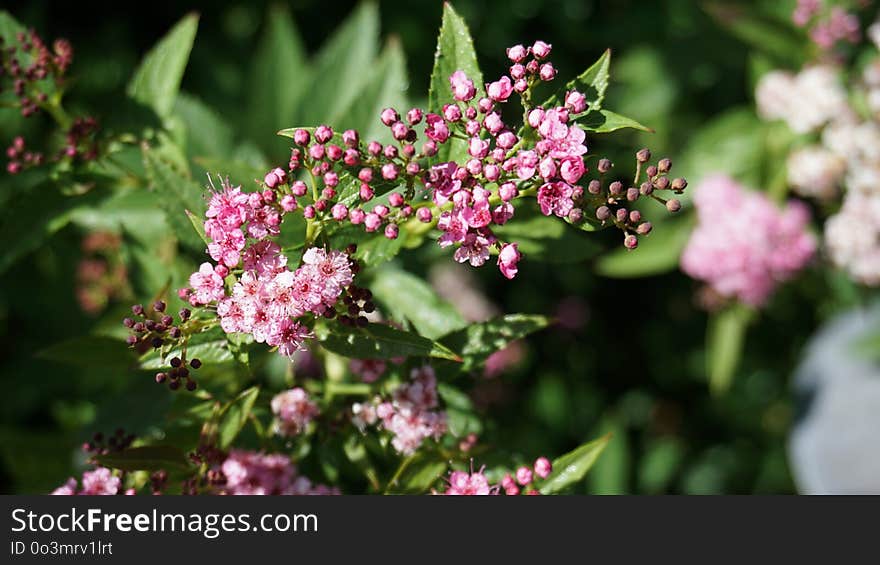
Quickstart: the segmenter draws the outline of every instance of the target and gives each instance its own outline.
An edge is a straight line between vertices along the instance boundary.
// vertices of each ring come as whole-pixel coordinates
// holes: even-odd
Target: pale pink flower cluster
[[[794,191],[801,196],[827,201],[837,195],[839,186],[842,181],[847,168],[845,159],[834,152],[820,146],[811,145],[797,150],[790,154],[787,161],[788,182]]]
[[[873,194],[852,191],[847,194],[842,207],[839,212],[827,220],[825,228],[825,240],[831,260],[838,266],[847,270],[853,278],[864,284],[873,286],[880,285],[880,190]]]
[[[822,0],[798,0],[792,15],[793,22],[799,27],[809,27],[809,34],[811,39],[816,45],[825,50],[831,49],[839,40],[854,44],[858,43],[861,37],[859,21],[857,16],[840,6],[833,6],[823,15],[822,10]]]
[[[277,347],[280,354],[290,356],[302,348],[305,340],[312,336],[308,328],[296,320],[308,314],[318,316],[334,306],[345,288],[353,282],[353,275],[349,258],[342,252],[313,247],[304,252],[301,266],[294,271],[290,270],[278,244],[268,238],[276,235],[285,208],[276,204],[277,197],[272,189],[253,193],[242,193],[239,187],[233,187],[227,182],[223,183],[222,190],[213,194],[206,216],[205,229],[212,241],[207,251],[219,264],[214,266],[206,262],[190,278],[189,302],[195,306],[216,303],[222,329],[228,333],[249,333],[255,341]],[[231,294],[226,294],[225,280],[232,270],[240,267],[243,272],[233,284]],[[285,180],[284,170],[278,169],[266,176],[276,188]]]
[[[78,490],[78,485],[76,479],[72,477],[63,485],[54,490],[51,495],[114,495],[119,494],[121,487],[121,479],[117,476],[113,475],[110,469],[98,466],[95,470],[84,472],[81,479],[82,488]]]
[[[390,399],[384,400],[378,397],[369,403],[357,403],[352,406],[353,422],[362,429],[369,425],[379,425],[393,435],[392,444],[396,451],[407,456],[415,452],[425,440],[431,438],[438,439],[447,431],[446,414],[438,409],[437,381],[434,371],[429,365],[412,370],[410,381],[399,386],[392,394]]]
[[[696,190],[694,197],[698,218],[698,223],[681,257],[681,269],[691,277],[704,281],[719,294],[753,306],[760,306],[764,304],[778,283],[791,279],[813,257],[816,247],[815,239],[807,230],[809,215],[806,206],[799,202],[791,202],[781,211],[763,194],[749,191],[728,177],[719,175],[706,179]]]
[[[488,480],[484,473],[484,467],[477,471],[453,471],[447,479],[448,487],[443,494],[453,496],[470,496],[493,495],[498,494],[498,487],[490,485]]]
[[[814,131],[840,115],[848,113],[846,93],[839,80],[837,68],[827,65],[817,65],[805,69],[796,75],[785,71],[772,71],[764,75],[758,83],[755,94],[758,111],[763,118],[770,120],[782,119],[795,133],[803,133]]]
[[[351,359],[349,363],[349,368],[352,373],[360,377],[363,382],[370,383],[374,382],[380,378],[385,372],[387,368],[386,362],[380,359]]]
[[[280,454],[266,454],[252,451],[232,450],[220,467],[226,481],[220,490],[222,494],[238,495],[316,495],[339,494],[338,489],[314,484],[306,477],[298,474],[295,466],[288,456]]]
[[[319,414],[318,406],[310,400],[308,393],[300,386],[277,394],[271,401],[271,408],[275,418],[274,428],[276,433],[283,436],[295,436],[304,432],[313,418]]]

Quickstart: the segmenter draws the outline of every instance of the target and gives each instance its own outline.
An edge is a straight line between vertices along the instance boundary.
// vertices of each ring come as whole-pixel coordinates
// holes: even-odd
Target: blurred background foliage
[[[477,406],[489,416],[485,436],[491,444],[516,446],[523,458],[560,453],[608,431],[614,437],[583,487],[589,493],[785,493],[794,490],[783,444],[795,414],[788,382],[803,343],[824,316],[860,297],[849,284],[817,270],[781,290],[748,336],[743,357],[727,394],[712,395],[707,384],[705,338],[707,317],[694,303],[695,285],[674,267],[688,219],[662,221],[642,250],[622,256],[616,234],[601,233],[592,238],[598,252],[562,246],[551,255],[578,261],[542,263],[530,253],[515,282],[504,281],[491,267],[472,272],[477,284],[502,311],[558,315],[566,322],[528,339],[522,363],[507,374],[480,382],[472,392]],[[225,1],[151,4],[136,11],[122,3],[91,4],[31,1],[7,3],[6,9],[47,38],[68,37],[76,48],[68,106],[93,113],[101,119],[128,111],[121,102],[126,84],[144,52],[190,9],[200,14],[199,31],[170,123],[184,137],[196,181],[207,171],[229,173],[236,182],[247,182],[270,164],[286,162],[289,144],[273,134],[280,128],[326,120],[377,122],[375,108],[357,108],[359,88],[389,88],[386,96],[419,104],[426,100],[442,2],[380,1],[377,19],[360,22],[376,32],[360,35],[357,43],[339,47],[350,64],[330,67],[320,53],[307,69],[303,64],[356,8],[355,1],[278,3]],[[541,38],[551,43],[560,77],[575,76],[610,46],[613,53],[609,107],[656,129],[654,134],[627,132],[594,141],[590,151],[613,157],[621,168],[630,166],[634,149],[644,146],[673,159],[675,173],[695,182],[709,170],[724,169],[758,188],[773,172],[773,129],[759,123],[751,108],[754,80],[765,69],[798,62],[805,42],[785,24],[791,2],[763,2],[757,12],[744,2],[533,0],[458,1],[454,5],[469,23],[485,78],[499,76],[507,64],[505,47]],[[6,393],[0,397],[0,492],[45,492],[63,481],[83,459],[76,447],[95,431],[121,427],[142,433],[169,394],[166,389],[122,373],[105,351],[94,351],[93,360],[70,366],[35,355],[53,343],[117,324],[128,301],[116,300],[92,314],[83,311],[75,293],[85,227],[101,223],[85,211],[0,274],[0,381]],[[127,204],[128,220],[144,227],[128,250],[132,297],[145,300],[165,283],[155,245],[166,228],[158,209]],[[431,252],[404,252],[395,261],[413,273],[427,276],[435,263],[450,263],[449,256],[430,247]],[[37,139],[48,125],[43,119],[24,122],[12,112],[0,112],[0,140],[6,145],[20,128]],[[28,177],[0,176],[0,207]],[[302,37],[302,45],[276,40],[292,33]],[[741,13],[763,13],[762,19],[740,18]],[[187,128],[191,123],[212,123],[213,128]]]

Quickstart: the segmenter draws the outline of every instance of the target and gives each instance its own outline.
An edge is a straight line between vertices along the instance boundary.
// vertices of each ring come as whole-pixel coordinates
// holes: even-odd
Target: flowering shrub
[[[62,149],[49,160],[30,150],[24,137],[16,137],[7,152],[10,175],[46,168],[76,183],[69,200],[93,196],[131,172],[118,163],[138,151],[148,186],[160,196],[161,206],[181,250],[198,265],[179,285],[174,266],[164,287],[147,289],[153,300],[133,306],[122,324],[139,369],[176,396],[198,434],[176,442],[163,434],[96,436],[83,447],[96,468],[54,490],[54,494],[184,493],[189,494],[330,494],[344,492],[430,492],[450,494],[533,494],[558,492],[582,478],[606,444],[608,436],[586,444],[553,462],[544,455],[528,466],[515,464],[522,456],[473,470],[491,446],[480,440],[481,421],[460,383],[476,376],[495,377],[522,358],[520,339],[551,324],[547,317],[512,313],[470,323],[445,307],[424,282],[381,264],[405,249],[419,249],[430,238],[456,262],[478,267],[493,261],[504,279],[513,279],[532,262],[534,222],[570,233],[617,230],[624,249],[638,254],[639,240],[653,231],[638,204],[646,200],[673,214],[688,182],[671,174],[671,159],[654,160],[648,148],[634,152],[634,171],[621,170],[590,146],[593,137],[627,128],[648,131],[647,127],[604,107],[611,61],[608,50],[582,74],[559,87],[552,45],[543,41],[507,48],[508,72],[484,84],[465,22],[448,4],[444,10],[427,107],[390,106],[380,92],[371,105],[377,110],[358,128],[345,121],[289,127],[277,132],[292,143],[286,162],[269,165],[253,180],[218,161],[204,194],[188,176],[187,158],[175,138],[171,110],[197,26],[194,15],[183,19],[145,58],[128,88],[129,97],[158,119],[158,128],[124,130],[89,117],[69,119],[62,105],[64,77],[72,55],[70,45],[60,39],[50,53],[35,32],[15,32],[3,54],[4,81],[10,79],[23,117],[44,110],[56,120]],[[83,284],[96,285],[112,263],[121,265],[117,275],[82,306],[94,312],[133,293],[118,257],[119,237],[96,230],[89,240],[107,239],[105,264],[93,261],[83,268]],[[283,382],[265,380],[264,365],[281,363]],[[428,299],[426,304],[405,295],[410,291]],[[351,18],[370,17],[368,5]]]

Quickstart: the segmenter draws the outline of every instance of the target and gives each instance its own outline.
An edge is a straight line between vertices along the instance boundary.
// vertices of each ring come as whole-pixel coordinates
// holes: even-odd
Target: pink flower
[[[450,132],[447,124],[443,117],[432,113],[427,115],[425,120],[426,124],[425,129],[425,133],[428,138],[438,143],[443,143],[447,141],[450,135]]]
[[[278,347],[278,353],[291,358],[296,352],[305,350],[304,343],[307,339],[314,337],[312,333],[303,325],[288,318],[283,318],[277,325],[272,328],[272,332],[266,340],[268,345]]]
[[[565,106],[575,114],[579,114],[586,111],[588,103],[584,94],[576,90],[572,90],[567,93],[565,99]]]
[[[77,481],[73,478],[69,478],[65,484],[55,489],[51,494],[56,495],[115,495],[119,493],[121,486],[121,479],[113,475],[110,469],[102,467],[98,467],[93,470],[84,472],[82,476],[82,490],[77,493]]]
[[[438,243],[440,247],[446,247],[456,243],[464,241],[468,230],[468,224],[466,218],[464,217],[461,209],[457,208],[452,211],[446,211],[442,212],[438,220],[437,227],[445,233],[439,238]]]
[[[224,264],[228,267],[233,268],[237,266],[241,257],[241,251],[245,246],[245,235],[238,229],[234,229],[226,231],[215,225],[209,225],[206,221],[205,226],[207,235],[212,241],[208,246],[208,253],[214,260]]]
[[[447,495],[488,495],[493,494],[493,490],[490,486],[488,480],[482,472],[474,472],[470,473],[463,471],[453,471],[448,479],[449,485],[445,493]]]
[[[534,464],[534,470],[536,475],[541,478],[545,479],[551,474],[552,470],[552,465],[548,458],[544,457],[539,457]]]
[[[506,102],[513,92],[513,86],[509,77],[504,76],[497,81],[490,83],[487,87],[487,94],[490,99],[497,102]]]
[[[698,223],[681,257],[681,269],[691,277],[704,281],[718,294],[735,299],[752,306],[762,306],[779,283],[793,278],[811,259],[816,249],[816,240],[807,230],[809,215],[803,203],[793,202],[780,211],[764,194],[748,191],[727,176],[718,175],[707,179],[695,190],[694,201],[697,211]]]
[[[287,261],[286,257],[280,253],[281,249],[277,243],[268,240],[255,243],[243,251],[243,268],[247,271],[255,271],[259,275],[266,275],[271,276],[285,269]]]
[[[281,454],[269,454],[240,450],[232,450],[220,468],[227,481],[219,491],[232,495],[274,495],[339,494],[338,490],[322,485],[313,485],[309,479],[297,474],[297,470],[288,457]]]
[[[273,189],[280,185],[285,184],[287,179],[287,174],[282,168],[276,168],[266,174],[264,178],[264,183],[268,188]]]
[[[513,279],[516,275],[518,271],[517,265],[521,258],[521,254],[518,250],[516,243],[510,243],[504,245],[499,253],[498,260],[498,266],[502,274],[508,279]]]
[[[533,151],[529,150],[519,151],[517,158],[517,165],[516,169],[517,175],[520,180],[527,180],[533,177],[537,169],[539,161],[538,155]]]
[[[587,152],[587,148],[584,144],[585,134],[577,125],[568,126],[563,119],[563,114],[558,110],[548,110],[544,115],[538,129],[542,139],[538,144],[539,152],[548,153],[552,158],[560,159],[571,156],[580,156]]]
[[[438,206],[443,206],[460,190],[462,185],[460,180],[456,179],[454,175],[458,167],[454,161],[437,165],[430,169],[426,183],[426,187],[434,192],[432,194],[434,202]]]
[[[349,368],[351,372],[360,377],[363,382],[370,383],[374,382],[379,379],[386,370],[387,366],[383,360],[377,359],[351,359],[349,363]]]
[[[562,218],[566,217],[573,208],[572,194],[573,188],[565,182],[550,182],[543,185],[539,188],[537,198],[542,214],[548,216],[552,214]]]
[[[559,171],[561,177],[569,184],[576,184],[585,173],[585,169],[582,157],[566,157],[561,160]]]
[[[271,400],[271,410],[276,417],[275,430],[279,435],[293,436],[303,433],[311,420],[319,414],[318,406],[310,401],[308,393],[304,389],[297,387],[278,394]]]
[[[474,84],[466,75],[463,71],[457,70],[450,76],[449,80],[452,90],[454,99],[461,101],[468,101],[474,98],[476,91]]]
[[[196,304],[208,304],[208,303],[221,300],[224,296],[224,290],[223,279],[220,275],[216,273],[215,269],[210,263],[206,262],[201,264],[199,270],[191,275],[188,282],[194,291],[190,298],[191,303]]]
[[[494,135],[497,134],[504,129],[504,124],[502,120],[500,115],[496,112],[492,112],[488,114],[484,120],[483,124],[487,131]]]
[[[495,238],[478,232],[468,232],[460,246],[454,253],[454,259],[460,263],[468,262],[475,267],[480,267],[489,259],[489,247]]]

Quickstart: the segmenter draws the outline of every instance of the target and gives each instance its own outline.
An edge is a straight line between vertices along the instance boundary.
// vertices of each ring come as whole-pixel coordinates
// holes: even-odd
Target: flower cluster
[[[681,257],[681,268],[691,277],[704,281],[717,293],[726,298],[733,298],[751,306],[760,306],[764,304],[778,283],[792,278],[813,256],[816,246],[815,238],[806,230],[810,215],[804,204],[793,200],[781,211],[764,194],[748,191],[726,176],[715,176],[703,181],[695,192],[694,201],[698,216],[698,223]]]
[[[296,467],[287,455],[277,454],[267,454],[249,451],[233,450],[223,462],[220,468],[226,483],[219,487],[220,494],[239,495],[316,495],[339,494],[338,489],[319,484],[314,484],[306,477],[298,474]]]
[[[18,32],[14,39],[0,36],[0,93],[11,84],[23,116],[28,117],[36,113],[42,105],[46,103],[49,94],[46,90],[44,81],[49,78],[56,83],[61,83],[68,68],[72,62],[73,52],[71,44],[65,39],[55,39],[51,51],[34,29],[26,32]]]
[[[95,470],[83,472],[81,483],[82,487],[80,489],[76,479],[71,476],[66,483],[52,491],[51,495],[113,495],[120,494],[122,486],[121,479],[113,474],[110,469],[98,466]],[[126,491],[125,494],[134,494],[133,491]]]
[[[529,47],[517,45],[507,50],[511,65],[507,74],[485,85],[486,96],[479,96],[479,88],[461,69],[448,78],[453,100],[433,114],[414,107],[404,114],[391,107],[381,111],[380,119],[389,130],[394,143],[363,142],[355,129],[337,133],[328,125],[293,130],[290,134],[294,142],[287,170],[276,168],[265,175],[264,185],[270,189],[289,183],[288,208],[299,209],[317,230],[332,230],[334,223],[346,222],[395,240],[410,222],[435,223],[442,234],[437,243],[442,247],[454,247],[454,260],[477,267],[485,264],[494,251],[502,276],[515,278],[522,255],[516,242],[502,242],[492,228],[509,222],[515,215],[514,199],[534,196],[542,214],[573,222],[596,221],[622,229],[626,247],[636,248],[638,236],[650,233],[651,225],[641,221],[641,214],[624,206],[645,195],[666,204],[654,191],[669,190],[679,194],[687,184],[683,179],[667,179],[668,167],[645,165],[649,157],[640,160],[632,189],[618,182],[605,189],[600,181],[585,182],[586,132],[576,121],[590,110],[586,95],[573,89],[547,107],[531,104],[532,87],[554,79],[557,71],[548,58],[553,48],[540,40]],[[526,110],[522,127],[504,118],[502,107],[517,95]],[[435,163],[442,145],[459,143],[466,154],[461,160]],[[244,244],[237,234],[226,247],[233,257]],[[613,164],[605,158],[599,164],[599,175],[608,174]],[[294,178],[304,170],[312,181],[311,192],[306,182]],[[416,186],[425,186],[431,201],[423,200]],[[417,127],[423,123],[425,141],[419,145]],[[679,208],[674,198],[667,207],[673,212]],[[643,183],[640,177],[642,172],[649,172]],[[369,207],[380,196],[386,199]]]
[[[90,314],[98,314],[112,301],[127,297],[131,292],[125,263],[119,251],[121,239],[118,235],[111,232],[99,231],[88,234],[80,245],[84,255],[77,266],[76,279],[76,296],[82,310]]]
[[[848,11],[843,6],[829,5],[824,5],[823,0],[798,0],[792,15],[792,21],[799,27],[808,28],[810,38],[820,49],[830,50],[839,42],[846,42],[852,44],[858,43],[861,37],[859,21],[857,15]]]
[[[298,387],[277,394],[271,401],[271,409],[276,418],[274,428],[277,434],[285,436],[295,436],[304,432],[311,420],[317,416],[319,412],[317,405],[311,401],[308,394],[304,389]]]
[[[429,366],[412,369],[410,381],[396,388],[389,399],[375,398],[370,403],[357,403],[352,406],[352,420],[361,429],[376,423],[393,434],[392,444],[398,452],[407,455],[412,454],[428,438],[439,439],[446,431],[446,413],[438,410],[438,400],[436,376],[433,369]]]
[[[452,471],[446,481],[449,485],[443,494],[456,496],[469,495],[497,495],[503,490],[506,495],[513,496],[521,494],[534,495],[540,494],[533,484],[535,478],[546,479],[552,473],[552,464],[548,458],[542,456],[537,459],[532,467],[526,466],[520,466],[514,474],[506,473],[499,484],[491,485],[485,473],[485,466],[474,472],[472,464],[470,471]]]
[[[844,188],[842,206],[825,223],[825,243],[831,261],[848,272],[855,280],[868,285],[880,284],[880,155],[880,126],[875,118],[880,109],[880,55],[875,51],[872,58],[868,59],[861,74],[846,84],[840,79],[847,74],[839,63],[827,62],[821,66],[811,66],[796,75],[775,71],[765,76],[757,88],[756,96],[760,113],[768,119],[783,118],[795,133],[813,133],[814,140],[792,151],[787,160],[789,186],[798,194],[828,203]],[[875,48],[880,47],[880,24],[875,23],[867,30]],[[862,98],[873,115],[867,116],[847,101],[851,98]],[[854,97],[848,96],[847,90],[853,90]]]

